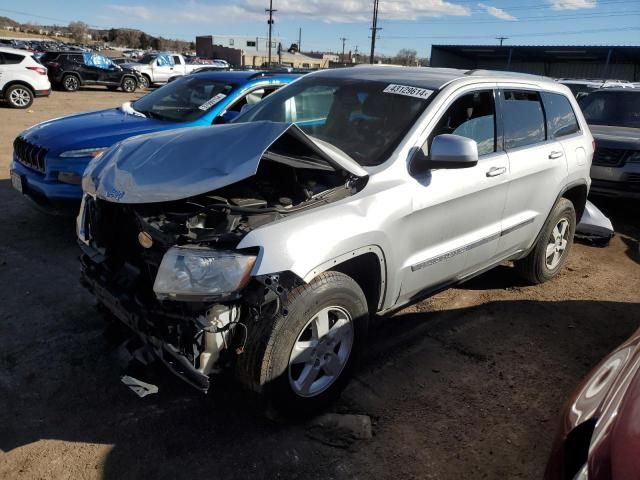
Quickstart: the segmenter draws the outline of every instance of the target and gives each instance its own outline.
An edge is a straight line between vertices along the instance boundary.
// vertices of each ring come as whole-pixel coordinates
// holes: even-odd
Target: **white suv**
[[[240,381],[271,398],[275,406],[287,412],[311,410],[339,392],[365,342],[369,315],[386,315],[429,294],[468,279],[507,260],[515,261],[518,271],[533,284],[549,280],[561,271],[571,248],[577,220],[585,209],[594,140],[570,89],[546,78],[498,72],[368,66],[320,71],[304,76],[260,102],[231,124],[137,136],[117,144],[89,164],[83,179],[84,199],[78,220],[83,282],[115,317],[135,331],[157,358],[188,383],[205,392],[210,386],[209,376],[225,368],[234,368]]]
[[[49,96],[51,90],[51,85],[47,75],[47,69],[43,66],[33,57],[33,53],[27,51],[9,48],[0,48],[0,97],[5,99],[12,108],[27,108],[31,106],[35,97]]]

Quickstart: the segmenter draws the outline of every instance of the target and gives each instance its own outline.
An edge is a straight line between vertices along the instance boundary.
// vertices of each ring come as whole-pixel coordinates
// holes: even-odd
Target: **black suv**
[[[134,92],[138,86],[140,74],[134,70],[117,65],[108,58],[93,52],[47,52],[40,58],[40,62],[48,68],[48,75],[52,85],[67,91],[75,91],[84,85],[104,85],[110,90],[115,90],[119,88],[128,93]]]

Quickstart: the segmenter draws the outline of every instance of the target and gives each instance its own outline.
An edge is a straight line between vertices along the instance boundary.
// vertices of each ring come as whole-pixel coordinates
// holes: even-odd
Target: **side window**
[[[273,86],[271,87],[266,87],[255,89],[251,91],[232,105],[226,110],[231,111],[240,112],[244,105],[254,105],[258,103],[265,98],[271,93],[276,90],[280,86]]]
[[[564,95],[546,92],[541,92],[541,96],[544,104],[547,121],[547,129],[549,138],[558,138],[564,136],[573,134],[579,131],[579,126],[574,112],[569,101]]]
[[[4,63],[7,64],[18,64],[22,62],[25,56],[6,52],[3,53],[4,57]]]
[[[72,55],[68,57],[70,58],[69,59],[74,62],[79,64],[83,64],[84,63],[84,59],[82,55]]]
[[[174,64],[179,65],[180,63],[180,58],[177,56],[172,56],[172,57]]]
[[[459,98],[450,106],[432,132],[429,141],[429,145],[435,136],[443,134],[454,134],[472,139],[477,142],[479,155],[484,155],[496,151],[495,104],[492,90],[469,93]]]
[[[0,52],[0,65],[4,64],[4,59],[3,54],[4,53]]]
[[[502,118],[504,126],[504,145],[506,150],[512,149],[545,141],[546,137],[545,119],[539,94],[533,91],[513,90],[505,90],[502,105]]]

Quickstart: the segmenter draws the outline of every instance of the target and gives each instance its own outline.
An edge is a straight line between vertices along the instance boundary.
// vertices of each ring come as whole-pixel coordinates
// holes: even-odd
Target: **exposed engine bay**
[[[145,346],[175,374],[205,393],[209,387],[209,376],[233,361],[234,355],[242,354],[247,340],[247,324],[277,313],[283,295],[300,280],[284,273],[261,278],[249,278],[232,292],[223,292],[212,300],[170,298],[158,294],[155,283],[168,254],[175,250],[209,254],[213,256],[222,251],[234,256],[236,247],[245,235],[261,226],[352,195],[364,186],[366,179],[329,165],[293,136],[283,136],[263,153],[255,175],[206,193],[166,202],[128,203],[94,195],[85,195],[78,220],[78,235],[82,251],[82,282],[109,312],[137,334]],[[237,252],[238,256],[254,255],[258,252]],[[219,274],[224,278],[228,272],[223,269]],[[181,259],[183,265],[192,259]]]
[[[144,230],[153,229],[156,233],[165,236],[165,241],[173,241],[178,244],[189,243],[209,243],[233,247],[251,230],[289,215],[349,196],[355,191],[356,186],[341,172],[304,169],[296,169],[277,162],[263,162],[255,176],[216,191],[189,199],[162,204],[136,205],[135,212]]]

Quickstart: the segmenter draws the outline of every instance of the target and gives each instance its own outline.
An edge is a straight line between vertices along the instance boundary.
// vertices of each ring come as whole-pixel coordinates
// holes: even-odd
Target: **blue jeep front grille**
[[[45,158],[48,150],[44,148],[26,141],[23,137],[17,137],[14,142],[14,152],[17,160],[22,164],[41,173],[45,173]]]

